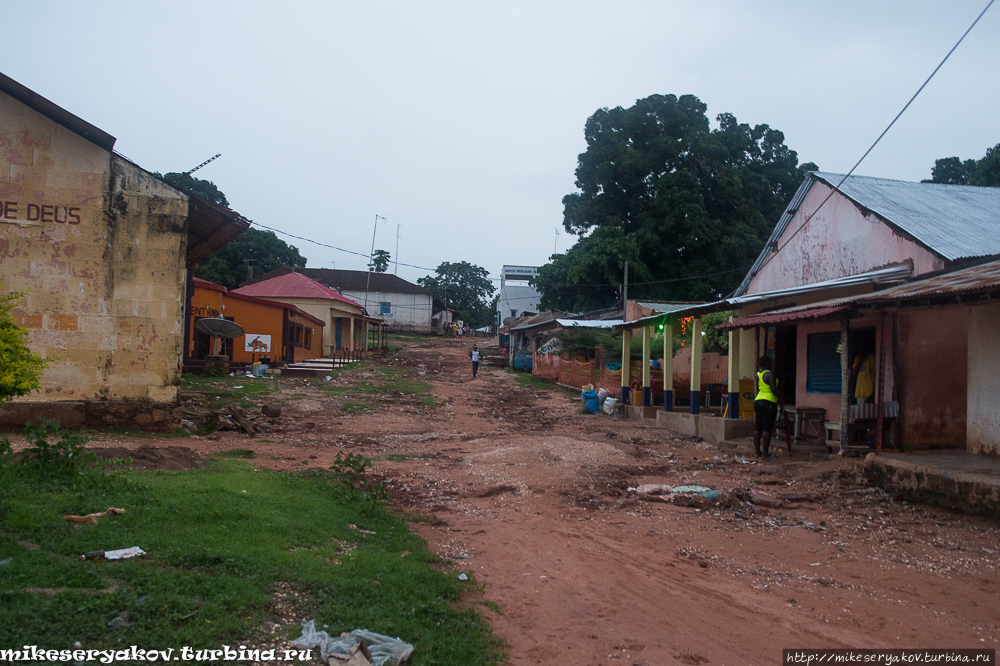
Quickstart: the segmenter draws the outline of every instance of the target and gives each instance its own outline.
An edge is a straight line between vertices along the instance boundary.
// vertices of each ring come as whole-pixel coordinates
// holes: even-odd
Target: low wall
[[[963,511],[1000,517],[1000,477],[995,473],[999,466],[992,460],[964,452],[951,452],[951,456],[943,453],[937,454],[902,456],[878,456],[872,452],[867,455],[863,467],[863,475],[873,485],[912,501],[931,503]]]
[[[22,428],[28,420],[36,424],[54,418],[65,428],[74,429],[86,427],[96,428],[118,426],[156,432],[170,432],[179,426],[173,411],[178,409],[176,404],[130,401],[54,401],[50,402],[23,402],[6,405],[0,412],[0,427],[13,430]]]
[[[693,437],[700,437],[713,444],[741,437],[751,436],[753,432],[754,421],[746,419],[732,419],[702,415],[694,415],[683,412],[672,412],[658,411],[656,415],[656,423],[658,427],[665,428],[683,435]]]

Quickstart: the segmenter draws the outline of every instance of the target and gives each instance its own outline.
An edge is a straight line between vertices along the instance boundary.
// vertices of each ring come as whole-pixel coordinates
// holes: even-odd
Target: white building
[[[423,332],[432,332],[432,319],[435,311],[432,292],[426,288],[388,273],[369,273],[365,271],[341,270],[321,268],[302,268],[284,267],[255,278],[256,282],[292,272],[300,273],[362,305],[371,316],[383,319],[393,330],[413,330]]]

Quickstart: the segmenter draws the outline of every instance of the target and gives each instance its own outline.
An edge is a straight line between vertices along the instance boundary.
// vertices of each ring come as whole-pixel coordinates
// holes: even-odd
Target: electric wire
[[[871,152],[927,85],[993,4],[995,0],[989,0],[986,6],[962,35],[905,105],[878,137],[875,141],[854,165],[848,173],[844,175],[811,214],[805,216],[804,222],[789,236],[787,240],[772,253],[756,271],[758,273],[782,250],[787,246],[796,235],[806,227],[811,220],[834,194],[839,191],[840,186],[848,179],[862,162]]]

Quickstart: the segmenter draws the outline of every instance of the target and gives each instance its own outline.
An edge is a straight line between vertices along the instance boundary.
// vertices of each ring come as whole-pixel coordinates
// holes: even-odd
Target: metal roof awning
[[[753,315],[715,326],[719,330],[729,330],[762,326],[768,326],[804,320],[813,320],[826,318],[848,310],[848,305],[839,305],[837,306],[779,311]]]
[[[556,321],[562,328],[588,328],[611,329],[615,326],[623,323],[623,320],[579,320],[558,318]]]

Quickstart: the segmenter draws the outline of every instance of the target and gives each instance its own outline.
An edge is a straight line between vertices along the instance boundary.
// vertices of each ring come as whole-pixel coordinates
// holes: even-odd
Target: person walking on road
[[[476,344],[474,344],[470,353],[470,357],[472,361],[472,373],[474,379],[477,375],[478,368],[480,357],[480,353]]]

